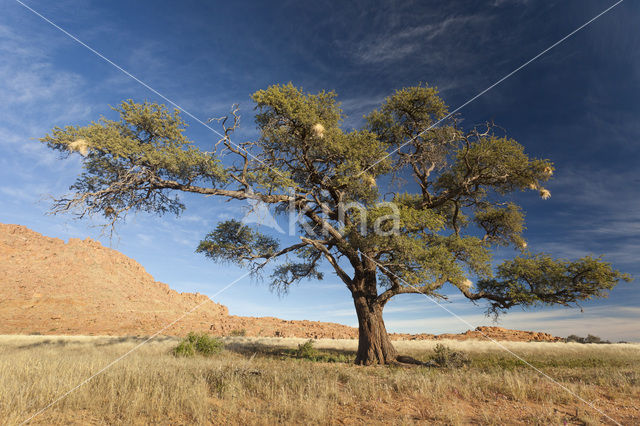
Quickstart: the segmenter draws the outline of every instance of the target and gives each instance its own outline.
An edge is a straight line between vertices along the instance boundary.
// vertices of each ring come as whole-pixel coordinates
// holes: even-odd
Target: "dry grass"
[[[255,339],[235,337],[226,339],[228,350],[214,357],[175,358],[169,351],[178,343],[173,337],[154,340],[71,394],[32,421],[37,424],[271,424],[382,424],[440,423],[445,424],[563,423],[590,424],[608,422],[606,418],[491,343],[473,341],[443,342],[454,349],[466,351],[471,359],[470,366],[456,370],[417,368],[359,367],[346,363],[324,363],[295,359],[290,351],[305,339]],[[141,341],[134,338],[27,336],[0,336],[0,418],[2,424],[18,424]],[[591,345],[555,343],[503,343],[508,347],[622,424],[637,424],[640,420],[640,411],[636,403],[640,398],[640,344]],[[402,352],[427,360],[436,342],[428,341],[394,342]],[[315,346],[326,352],[342,351],[342,358],[352,357],[356,342],[321,340]]]

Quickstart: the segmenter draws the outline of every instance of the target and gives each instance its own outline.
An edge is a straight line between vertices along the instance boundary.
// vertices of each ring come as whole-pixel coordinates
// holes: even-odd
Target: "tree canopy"
[[[603,296],[621,280],[630,280],[602,259],[589,257],[571,261],[530,252],[524,237],[524,213],[509,194],[527,190],[546,200],[551,194],[543,185],[553,176],[554,167],[550,160],[529,157],[522,146],[491,123],[464,130],[432,86],[421,85],[396,91],[368,116],[362,129],[344,130],[343,114],[334,92],[309,94],[291,84],[270,86],[253,94],[259,137],[252,141],[237,143],[231,139],[240,122],[236,108],[220,123],[225,135],[207,152],[184,136],[185,125],[178,111],[171,112],[163,105],[125,101],[116,109],[120,120],[101,119],[86,126],[56,128],[41,141],[64,155],[82,154],[84,171],[71,187],[72,193],[55,201],[54,212],[71,211],[81,217],[87,214],[102,214],[112,226],[129,212],[180,213],[185,207],[177,195],[186,192],[267,203],[278,214],[296,213],[297,242],[283,247],[277,239],[234,219],[221,223],[201,240],[197,251],[217,261],[231,261],[260,272],[268,262],[276,262],[269,280],[280,291],[305,278],[322,279],[321,263],[326,260],[353,294],[360,323],[361,345],[371,346],[359,356],[359,363],[388,362],[388,349],[376,350],[375,336],[363,343],[362,334],[387,336],[383,325],[372,328],[370,314],[379,317],[386,302],[397,294],[418,293],[440,298],[447,282],[472,301],[487,300],[489,311],[495,313],[515,306],[568,305]],[[491,254],[499,247],[515,247],[517,255],[494,268]]]

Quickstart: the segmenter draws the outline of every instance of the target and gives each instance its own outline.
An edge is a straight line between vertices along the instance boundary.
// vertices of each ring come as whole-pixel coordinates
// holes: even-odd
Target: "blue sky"
[[[335,90],[348,117],[344,127],[359,127],[362,117],[396,89],[424,82],[440,87],[442,98],[454,109],[615,2],[611,1],[573,1],[495,0],[466,2],[357,1],[351,2],[126,2],[32,1],[24,2],[201,120],[226,114],[231,104],[239,102],[244,122],[235,139],[256,137],[250,93],[274,83],[292,82],[308,91]],[[493,119],[533,155],[551,159],[558,169],[549,187],[553,197],[545,202],[531,193],[516,196],[527,212],[529,248],[567,258],[600,253],[622,271],[639,276],[640,232],[640,101],[640,4],[628,0],[461,110],[465,127]],[[0,36],[0,222],[22,224],[48,236],[96,238],[138,260],[157,280],[169,283],[174,289],[212,295],[245,272],[235,267],[215,264],[194,253],[197,243],[218,221],[244,215],[244,203],[186,196],[187,210],[181,218],[139,215],[120,226],[116,239],[101,237],[94,221],[76,221],[68,216],[47,216],[48,196],[63,194],[81,169],[77,158],[62,162],[36,140],[56,125],[85,124],[101,115],[114,116],[108,107],[128,98],[168,103],[13,0],[3,0]],[[347,289],[329,272],[323,282],[303,282],[283,298],[270,292],[267,285],[246,278],[214,298],[229,307],[231,314],[331,321],[352,325],[357,323]],[[635,282],[619,284],[608,299],[583,304],[584,310],[558,308],[524,312],[517,309],[501,318],[499,326],[545,331],[560,335],[592,333],[610,339],[640,340],[640,292]],[[442,333],[464,331],[470,327],[420,295],[398,297],[387,305],[385,317],[389,331]],[[492,325],[483,310],[454,295],[445,306],[473,325]],[[218,136],[187,115],[188,135],[202,147],[212,147]],[[497,258],[513,256],[514,252],[504,251]]]

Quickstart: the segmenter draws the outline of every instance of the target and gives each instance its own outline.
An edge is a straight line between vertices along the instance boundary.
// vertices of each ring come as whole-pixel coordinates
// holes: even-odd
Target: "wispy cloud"
[[[490,16],[479,14],[477,15],[468,15],[447,17],[441,20],[434,16],[433,23],[425,24],[412,27],[405,27],[401,22],[399,27],[391,28],[386,31],[373,33],[370,37],[351,47],[353,58],[357,61],[367,64],[394,63],[416,55],[420,55],[420,62],[428,62],[433,64],[442,63],[451,59],[452,55],[447,54],[445,49],[440,48],[435,44],[452,43],[446,38],[452,38],[458,33],[478,30],[478,25],[488,25]]]

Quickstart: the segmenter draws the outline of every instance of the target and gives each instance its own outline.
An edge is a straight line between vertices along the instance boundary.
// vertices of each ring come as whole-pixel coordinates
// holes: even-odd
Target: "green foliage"
[[[246,329],[233,329],[229,334],[230,336],[241,337],[246,336]]]
[[[302,344],[299,344],[298,347],[296,354],[299,358],[303,358],[310,359],[316,356],[317,355],[317,351],[316,350],[313,346],[314,345],[314,341],[310,339],[306,342]]]
[[[461,190],[470,193],[464,198],[479,200],[484,198],[491,190],[501,195],[517,190],[523,190],[548,180],[553,172],[552,164],[548,160],[530,159],[524,151],[524,147],[511,138],[491,136],[478,136],[470,145],[458,148],[455,157],[455,161],[450,170],[442,174],[435,183],[436,187],[446,191],[452,191],[457,192]]]
[[[460,368],[469,364],[470,362],[469,358],[464,352],[456,351],[452,349],[445,345],[438,343],[434,348],[434,355],[433,359],[436,364],[440,367],[447,368]]]
[[[201,253],[217,261],[227,261],[234,262],[239,264],[259,258],[268,258],[274,255],[278,248],[278,242],[273,238],[260,233],[243,224],[239,220],[232,219],[218,224],[217,228],[206,236],[199,244],[195,252]]]
[[[195,355],[195,348],[194,344],[186,339],[183,339],[173,350],[173,355],[180,357],[191,357]]]
[[[315,95],[307,94],[290,83],[286,85],[275,85],[255,93],[252,98],[256,103],[258,111],[256,121],[261,131],[260,145],[267,163],[290,174],[297,188],[303,190],[316,189],[320,183],[327,187],[341,188],[344,203],[355,200],[372,201],[377,197],[377,189],[359,179],[352,179],[364,169],[384,157],[386,153],[384,146],[372,132],[365,130],[355,130],[346,134],[339,126],[343,117],[334,92],[321,92]],[[367,172],[374,177],[388,169],[388,161],[383,161]]]
[[[185,123],[181,119],[178,111],[170,112],[162,105],[147,103],[139,104],[130,100],[122,102],[120,106],[113,109],[119,113],[120,121],[114,121],[103,118],[84,127],[69,126],[53,129],[51,134],[40,139],[50,147],[60,152],[64,157],[77,153],[84,156],[83,165],[84,171],[71,189],[82,196],[72,200],[60,199],[53,207],[65,209],[74,208],[80,209],[79,216],[89,213],[96,213],[110,220],[122,217],[130,210],[162,214],[169,213],[179,214],[185,207],[176,196],[171,196],[168,189],[154,184],[156,180],[165,179],[182,183],[202,182],[208,184],[219,184],[227,179],[219,159],[203,152],[184,136]]]
[[[401,89],[386,99],[381,108],[373,112],[366,117],[370,129],[381,136],[381,139],[393,146],[397,146],[405,143],[407,139],[411,138],[429,128],[448,114],[447,106],[439,96],[437,88],[420,85],[419,86]],[[426,134],[425,140],[429,139],[432,135]]]
[[[286,262],[275,267],[271,275],[272,282],[271,286],[275,290],[285,293],[290,285],[305,278],[309,280],[315,279],[322,280],[324,276],[323,273],[318,270],[317,262],[319,255],[311,258],[312,262]]]
[[[504,207],[500,207],[488,206],[484,209],[480,207],[475,214],[474,220],[485,232],[486,238],[489,242],[501,245],[506,245],[513,244],[519,247],[524,247],[525,242],[521,235],[524,229],[524,217],[520,207],[513,203],[509,203]]]
[[[224,349],[224,344],[220,339],[210,336],[205,333],[197,333],[191,332],[174,348],[173,353],[176,356],[192,357],[197,354],[205,356],[209,356],[220,353]]]
[[[298,345],[298,347],[292,355],[298,358],[316,362],[343,363],[353,362],[353,358],[344,353],[320,351],[314,348],[314,341],[310,339],[306,342]]]
[[[606,297],[607,291],[611,289],[621,280],[630,281],[631,277],[613,269],[609,263],[588,256],[577,261],[571,262],[563,259],[557,260],[553,259],[547,255],[540,254],[532,257],[519,257],[503,262],[498,268],[497,279],[491,279],[479,281],[478,286],[482,293],[493,301],[490,308],[494,313],[500,309],[505,309],[515,305],[531,306],[557,304],[568,305],[598,297]]]

